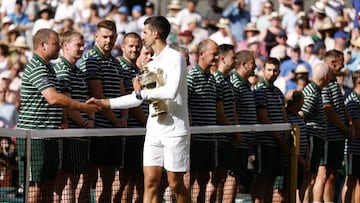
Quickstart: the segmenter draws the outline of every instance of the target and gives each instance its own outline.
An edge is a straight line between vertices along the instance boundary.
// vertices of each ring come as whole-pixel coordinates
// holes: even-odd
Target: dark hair
[[[231,50],[234,50],[234,46],[230,44],[222,44],[218,46],[219,50],[218,48],[219,52],[218,53],[219,57],[220,55],[223,56],[227,55]]]
[[[358,71],[354,71],[352,74],[352,78],[354,86],[355,88],[355,86],[359,80],[360,78],[360,70],[356,70]]]
[[[114,21],[108,20],[104,20],[100,21],[97,25],[97,30],[101,30],[99,29],[103,28],[113,31],[115,33],[117,33],[116,25]]]
[[[235,55],[235,65],[234,63],[235,68],[237,68],[241,67],[241,64],[248,61],[251,56],[254,56],[254,52],[249,50],[244,50],[237,52]]]
[[[171,26],[168,20],[163,16],[154,16],[147,18],[144,23],[144,25],[149,25],[149,29],[152,30],[156,30],[162,40],[166,40],[170,32]]]
[[[338,59],[339,58],[344,56],[343,53],[343,52],[333,49],[334,50],[331,50],[327,51],[325,55],[325,59],[330,58]]]
[[[286,102],[288,106],[291,105],[296,104],[294,103],[298,102],[304,98],[304,94],[301,91],[297,90],[292,90],[294,91],[289,91],[291,92],[287,93],[292,95],[285,95],[289,97],[286,98]]]
[[[280,61],[276,58],[272,57],[268,57],[265,62],[264,64],[272,64],[276,66],[278,68],[280,68]],[[265,68],[265,65],[264,66]]]
[[[7,44],[1,43],[0,44],[0,49],[2,50],[2,54],[5,56],[9,56],[10,55],[9,46]]]

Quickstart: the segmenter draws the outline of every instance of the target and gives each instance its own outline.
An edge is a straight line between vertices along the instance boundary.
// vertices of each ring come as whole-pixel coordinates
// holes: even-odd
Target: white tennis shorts
[[[190,136],[188,135],[182,136],[170,137],[162,135],[163,136],[146,136],[145,141],[144,147],[143,166],[159,166],[164,167],[167,171],[176,172],[185,172],[189,170],[190,166]]]

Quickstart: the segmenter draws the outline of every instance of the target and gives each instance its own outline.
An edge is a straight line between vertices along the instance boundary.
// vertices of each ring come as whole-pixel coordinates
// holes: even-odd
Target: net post
[[[29,195],[30,179],[30,174],[31,150],[31,132],[32,131],[28,130],[26,132],[26,136],[25,153],[24,165],[25,169],[25,174],[24,181],[25,179],[24,192],[24,202],[27,203],[29,199]]]
[[[291,203],[295,203],[296,201],[297,180],[298,168],[298,158],[300,147],[300,129],[298,125],[293,125],[292,128],[291,132],[293,144],[292,142],[290,146],[291,147],[290,154],[290,165],[289,194],[289,202]]]

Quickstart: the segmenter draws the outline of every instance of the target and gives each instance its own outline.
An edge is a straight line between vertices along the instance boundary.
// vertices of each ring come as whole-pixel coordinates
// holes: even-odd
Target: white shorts
[[[184,136],[169,137],[165,136],[145,136],[143,163],[144,166],[159,166],[164,167],[167,171],[176,172],[185,172],[189,170],[190,166],[190,135]]]

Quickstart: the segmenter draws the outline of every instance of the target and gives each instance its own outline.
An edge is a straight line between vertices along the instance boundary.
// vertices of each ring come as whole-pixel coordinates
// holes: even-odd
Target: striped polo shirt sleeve
[[[48,67],[39,65],[41,66],[29,66],[30,69],[32,69],[28,71],[28,79],[31,84],[37,88],[40,92],[46,89],[51,87],[56,88],[55,84],[53,83],[52,78],[49,77],[48,70],[47,72]]]
[[[65,61],[61,60],[54,66],[54,68],[59,85],[59,91],[63,93],[65,92],[70,93],[72,92],[71,83],[72,79],[70,74],[71,68],[70,66],[70,70]]]

